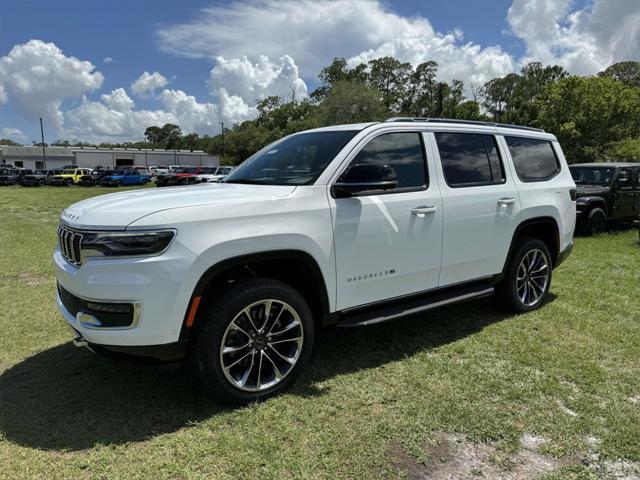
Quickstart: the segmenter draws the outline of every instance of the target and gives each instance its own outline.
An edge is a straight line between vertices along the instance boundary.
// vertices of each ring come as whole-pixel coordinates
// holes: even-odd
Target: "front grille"
[[[72,294],[58,284],[58,291],[60,299],[63,305],[68,312],[75,317],[79,312],[83,312],[93,316],[101,323],[93,326],[100,328],[123,328],[132,327],[137,317],[136,312],[136,307],[130,303],[103,303],[87,301]],[[120,311],[112,311],[116,309]]]
[[[77,266],[81,265],[81,249],[83,234],[72,230],[60,225],[57,232],[58,240],[61,252],[64,258],[71,263]]]

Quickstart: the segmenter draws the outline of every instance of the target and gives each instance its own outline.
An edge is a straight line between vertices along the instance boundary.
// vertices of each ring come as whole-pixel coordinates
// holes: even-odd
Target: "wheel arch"
[[[239,255],[223,260],[208,268],[200,277],[192,293],[184,316],[180,333],[180,340],[186,340],[197,323],[198,314],[203,310],[203,304],[213,298],[204,298],[208,291],[218,287],[224,287],[228,282],[247,277],[264,277],[280,279],[300,292],[310,305],[312,312],[316,313],[316,326],[323,326],[330,321],[330,306],[327,286],[321,270],[317,262],[311,254],[301,250],[285,249]]]
[[[557,266],[560,249],[560,232],[557,220],[550,216],[541,216],[528,219],[520,223],[516,228],[514,232],[506,259],[501,273],[498,279],[502,278],[508,266],[515,249],[515,246],[519,238],[526,237],[530,237],[539,239],[545,243],[551,254],[553,267]]]

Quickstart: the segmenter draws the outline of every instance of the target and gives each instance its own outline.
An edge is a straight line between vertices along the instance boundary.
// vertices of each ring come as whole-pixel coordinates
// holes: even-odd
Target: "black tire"
[[[607,220],[605,211],[601,208],[595,206],[589,213],[583,231],[584,235],[591,236],[598,235],[604,233],[606,230],[606,224]]]
[[[42,186],[41,187],[46,185],[46,184],[45,180],[40,180],[38,184],[38,186]]]
[[[218,399],[226,403],[243,404],[264,400],[285,390],[291,385],[311,355],[314,339],[314,330],[312,314],[306,301],[297,291],[288,285],[279,281],[268,279],[252,279],[233,285],[223,292],[216,293],[216,300],[207,302],[203,306],[202,314],[198,316],[195,326],[195,337],[190,350],[190,359],[201,383]],[[297,332],[301,330],[303,339],[302,345],[298,347],[297,360],[275,385],[259,391],[246,391],[233,384],[223,371],[221,356],[222,343],[228,328],[235,318],[248,306],[267,299],[284,302],[294,309],[300,320]],[[244,366],[241,362],[238,368],[249,370],[249,377],[253,378],[253,389],[257,385],[255,368],[251,370],[253,363],[247,368],[246,363],[255,359],[254,355],[263,359],[259,346],[256,354],[257,336],[253,340],[246,337],[251,346],[236,355],[249,355]],[[273,315],[269,317],[273,323],[276,312],[272,307]],[[237,357],[231,357],[228,363],[233,363]],[[256,328],[262,328],[256,319]],[[263,347],[266,353],[272,347]],[[270,354],[276,359],[275,353]]]
[[[117,180],[114,185],[116,187],[121,187],[122,185],[122,181],[118,180]]]
[[[67,179],[65,183],[67,187],[68,186],[72,186],[74,185],[74,181],[73,180],[69,178],[70,179]]]
[[[522,313],[534,310],[540,307],[544,302],[550,288],[552,277],[552,264],[551,255],[548,248],[545,243],[538,239],[525,237],[517,239],[503,278],[496,288],[495,297],[499,305],[510,311],[518,313]],[[534,279],[538,287],[533,295],[541,295],[534,303],[524,302],[519,294],[519,290],[518,286],[524,282],[529,282],[529,275],[528,273],[525,280],[520,280],[518,274],[527,255],[533,256],[533,252],[539,252],[543,255],[547,266],[545,271],[548,272],[546,282],[542,289],[538,278]],[[525,288],[531,288],[526,285]]]

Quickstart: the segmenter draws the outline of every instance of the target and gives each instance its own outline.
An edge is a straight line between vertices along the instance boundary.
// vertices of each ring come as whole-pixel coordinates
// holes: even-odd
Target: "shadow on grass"
[[[154,367],[100,358],[85,350],[79,350],[70,344],[64,344],[37,354],[10,368],[0,376],[0,431],[11,441],[21,445],[48,450],[82,450],[98,444],[119,444],[144,440],[160,434],[172,432],[215,415],[229,408],[220,405],[189,383],[179,366]],[[291,390],[292,394],[306,397],[323,394],[314,386],[317,382],[339,375],[371,368],[455,341],[480,331],[486,326],[504,319],[505,315],[495,310],[488,299],[434,311],[427,315],[409,317],[377,326],[358,329],[327,329],[318,336],[315,356]]]

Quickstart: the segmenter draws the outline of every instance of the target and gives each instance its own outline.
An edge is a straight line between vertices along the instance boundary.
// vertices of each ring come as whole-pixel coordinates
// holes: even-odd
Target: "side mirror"
[[[341,177],[338,183],[335,183],[331,188],[332,193],[335,198],[345,198],[355,196],[363,192],[367,192],[384,191],[396,188],[398,184],[397,175],[395,171],[391,166],[385,165],[361,164],[357,164],[350,167]]]

